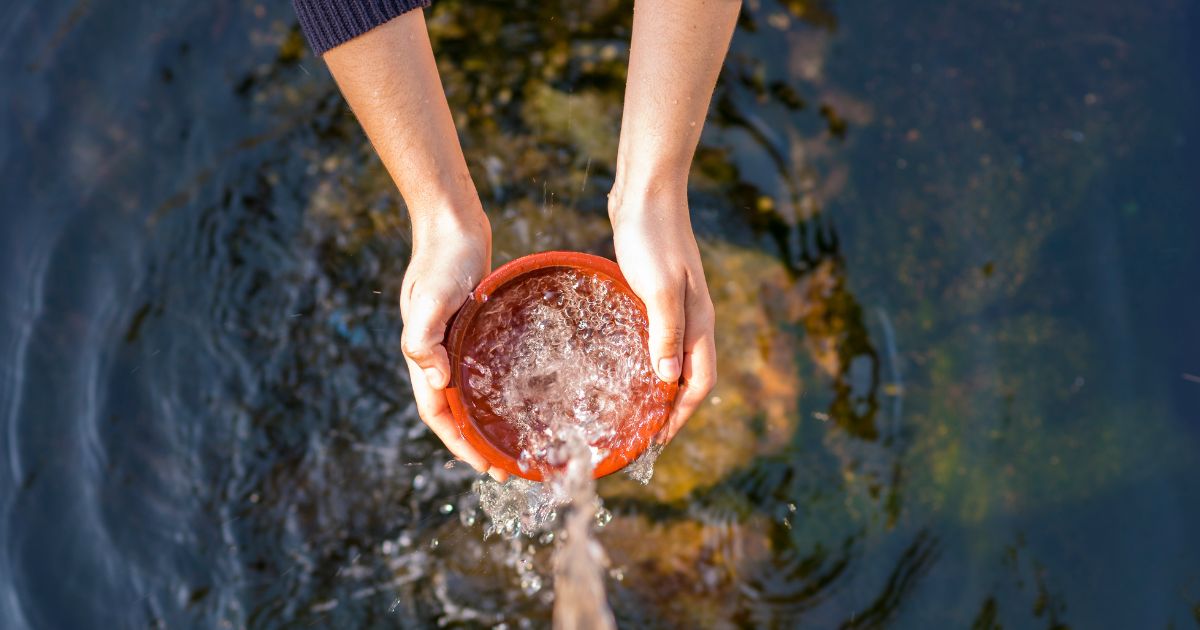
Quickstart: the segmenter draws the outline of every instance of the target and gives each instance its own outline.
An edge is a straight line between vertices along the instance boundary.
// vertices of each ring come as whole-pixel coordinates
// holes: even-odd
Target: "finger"
[[[653,368],[658,377],[665,382],[677,382],[681,375],[683,359],[683,345],[685,329],[684,296],[685,287],[681,284],[655,290],[652,294],[643,299],[646,305],[649,323],[649,349]]]
[[[657,439],[664,444],[669,443],[682,428],[707,397],[715,383],[715,348],[710,336],[685,354],[683,381],[676,398],[676,403],[666,424]]]
[[[712,323],[711,305],[706,312],[703,307],[693,310],[698,311],[689,319],[682,379],[676,398],[676,403],[666,424],[656,438],[664,444],[670,442],[705,400],[715,384],[717,375],[714,327]]]
[[[424,379],[434,390],[440,390],[446,387],[450,379],[450,366],[448,354],[442,343],[446,329],[446,323],[457,307],[451,308],[446,302],[430,297],[414,296],[405,319],[401,342],[403,354],[421,368]]]
[[[506,481],[510,476],[508,472],[500,468],[493,466],[487,472],[494,480],[502,483]]]
[[[422,369],[413,360],[406,360],[410,373],[417,409],[422,420],[457,458],[462,460],[480,473],[488,471],[490,466],[487,460],[473,448],[467,440],[463,437],[451,412],[444,391],[439,391],[430,386],[422,376]]]

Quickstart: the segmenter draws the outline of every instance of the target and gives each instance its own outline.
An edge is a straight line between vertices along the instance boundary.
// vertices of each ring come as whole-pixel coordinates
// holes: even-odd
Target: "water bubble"
[[[439,545],[439,541],[437,538],[433,538],[430,542],[429,546],[430,550],[437,549]]]
[[[541,576],[540,576],[535,573],[527,573],[521,577],[521,581],[520,585],[522,590],[526,596],[532,596],[541,590],[543,584]]]
[[[555,538],[554,531],[548,531],[539,536],[538,542],[543,545],[547,545],[551,543]]]
[[[595,524],[597,528],[602,528],[612,521],[613,515],[611,511],[606,508],[601,507],[595,514]]]
[[[446,515],[452,513],[455,509],[453,505],[449,503],[447,503],[440,506],[439,511],[441,514]]]

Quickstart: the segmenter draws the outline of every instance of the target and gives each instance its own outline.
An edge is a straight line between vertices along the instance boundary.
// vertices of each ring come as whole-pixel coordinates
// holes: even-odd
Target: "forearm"
[[[435,234],[442,226],[486,223],[477,194],[471,180],[436,66],[422,13],[418,10],[407,13],[328,51],[324,57],[338,85],[398,188],[408,207],[417,241],[424,234]]]
[[[623,194],[657,193],[685,198],[688,171],[700,136],[714,87],[731,38],[740,5],[739,0],[637,0],[636,5],[623,119],[619,147],[614,201],[619,205]]]

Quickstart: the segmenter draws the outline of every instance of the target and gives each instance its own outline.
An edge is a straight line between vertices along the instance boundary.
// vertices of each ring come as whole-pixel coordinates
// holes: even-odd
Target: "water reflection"
[[[1181,314],[1196,306],[1182,269],[1199,254],[1186,238],[1196,219],[1180,211],[1148,220],[1152,208],[1194,208],[1194,195],[1153,169],[1122,180],[1131,160],[1179,169],[1191,129],[1145,95],[1184,74],[1156,45],[1178,8],[1095,8],[1038,20],[1011,2],[968,8],[747,1],[693,173],[693,214],[719,316],[720,384],[645,487],[616,477],[601,484],[614,518],[600,533],[612,561],[609,589],[621,625],[1029,626],[1187,620],[1195,615],[1195,485],[1181,481],[1196,461],[1184,422],[1191,394],[1120,375],[1158,372],[1167,347],[1194,348]],[[169,4],[116,25],[118,12],[63,2],[44,5],[55,32],[19,28],[3,49],[15,112],[3,125],[3,181],[19,211],[5,213],[1,270],[12,295],[0,333],[5,411],[0,616],[15,626],[257,627],[410,625],[545,625],[550,607],[550,540],[484,538],[466,471],[419,425],[399,360],[396,298],[410,240],[395,191],[323,69],[309,56],[285,6]],[[630,2],[490,4],[444,0],[428,16],[444,79],[476,182],[495,227],[496,263],[539,249],[566,248],[612,255],[604,194],[611,185],[629,34]],[[1017,49],[987,36],[998,23],[1020,31]]]

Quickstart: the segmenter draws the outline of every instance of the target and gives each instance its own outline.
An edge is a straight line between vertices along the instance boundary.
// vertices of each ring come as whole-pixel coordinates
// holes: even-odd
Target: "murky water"
[[[639,626],[1188,627],[1200,618],[1200,281],[1198,11],[1194,3],[778,2],[747,2],[692,175],[692,208],[717,312],[721,380],[705,407],[657,462],[648,486],[616,476],[598,484],[612,519],[598,534],[609,560],[605,585],[618,625]],[[416,418],[400,356],[397,293],[410,243],[403,208],[322,65],[305,51],[286,4],[16,0],[0,32],[5,107],[0,115],[0,280],[0,618],[8,628],[546,626],[554,539],[486,537],[467,468],[455,465]],[[448,92],[480,192],[495,227],[496,264],[532,251],[560,248],[611,254],[604,202],[613,170],[631,8],[627,2],[483,4],[443,0],[428,15]]]

